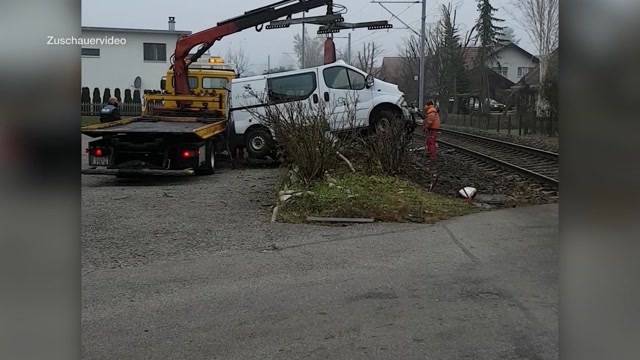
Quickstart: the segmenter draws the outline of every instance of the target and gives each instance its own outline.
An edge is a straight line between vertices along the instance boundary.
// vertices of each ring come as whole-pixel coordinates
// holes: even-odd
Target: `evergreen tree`
[[[101,102],[101,96],[100,91],[96,86],[93,91],[93,95],[92,102],[95,104],[100,104]]]
[[[103,103],[107,104],[111,96],[111,93],[109,88],[105,88],[103,94]]]
[[[456,20],[456,12],[450,4],[441,6],[441,17],[436,28],[431,31],[427,40],[427,44],[431,60],[428,65],[428,70],[435,83],[435,90],[438,94],[442,119],[445,123],[448,116],[450,102],[450,98],[461,91],[463,91],[467,81],[464,66],[463,54],[464,50]]]
[[[495,24],[505,20],[494,17],[494,13],[498,10],[492,6],[489,0],[477,0],[479,16],[476,25],[477,34],[475,39],[479,44],[478,60],[481,72],[480,91],[481,108],[483,112],[489,112],[488,99],[490,92],[490,86],[488,76],[488,70],[487,65],[494,55],[495,51],[501,44],[500,42],[504,35],[503,32],[504,27]]]

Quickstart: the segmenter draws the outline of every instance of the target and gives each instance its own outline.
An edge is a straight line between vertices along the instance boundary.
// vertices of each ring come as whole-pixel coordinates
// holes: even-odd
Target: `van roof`
[[[335,62],[330,64],[322,65],[300,69],[296,69],[283,72],[251,76],[249,77],[237,78],[233,80],[236,83],[242,82],[246,82],[258,80],[262,80],[270,77],[277,76],[282,76],[291,74],[302,73],[306,71],[313,70],[325,67],[333,66],[337,65],[350,66],[342,60],[338,60]]]

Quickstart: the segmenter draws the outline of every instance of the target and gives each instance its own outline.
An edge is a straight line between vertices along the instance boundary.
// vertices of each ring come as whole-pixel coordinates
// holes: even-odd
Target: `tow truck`
[[[160,94],[145,94],[143,111],[141,116],[82,127],[81,133],[96,139],[88,144],[89,169],[83,169],[82,174],[117,175],[175,175],[212,174],[215,168],[215,154],[226,152],[232,157],[228,141],[234,136],[229,123],[231,81],[237,76],[233,69],[224,67],[221,61],[209,61],[210,68],[205,71],[197,67],[200,57],[223,37],[254,27],[259,32],[268,21],[267,29],[287,27],[292,24],[307,23],[322,25],[318,32],[330,34],[343,29],[362,27],[376,29],[392,27],[385,21],[350,24],[345,22],[341,15],[334,13],[333,0],[282,0],[267,6],[249,11],[240,16],[219,22],[217,26],[177,39],[173,62],[164,79],[164,91]],[[292,15],[309,11],[323,6],[327,7],[327,15],[292,20]],[[325,62],[335,61],[335,47],[329,36],[325,45]],[[190,52],[198,47],[194,54]]]

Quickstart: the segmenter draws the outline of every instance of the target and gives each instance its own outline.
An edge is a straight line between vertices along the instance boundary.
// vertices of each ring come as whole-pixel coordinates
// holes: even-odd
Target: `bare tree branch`
[[[248,69],[249,65],[249,60],[244,51],[242,47],[239,47],[235,50],[231,49],[227,52],[226,59],[227,62],[235,65],[236,70],[238,77],[242,77],[243,73],[244,75]]]

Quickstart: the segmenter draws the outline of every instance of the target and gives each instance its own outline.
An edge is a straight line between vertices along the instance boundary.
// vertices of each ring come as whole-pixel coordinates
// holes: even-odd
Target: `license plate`
[[[108,166],[109,164],[109,158],[107,157],[98,157],[90,156],[90,165],[95,166]]]

